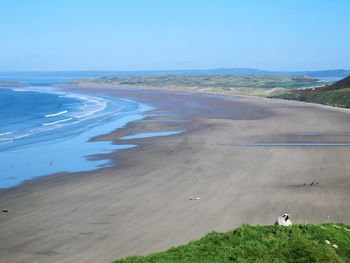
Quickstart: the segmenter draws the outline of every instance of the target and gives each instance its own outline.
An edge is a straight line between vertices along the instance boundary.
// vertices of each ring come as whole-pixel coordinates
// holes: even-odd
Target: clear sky
[[[350,69],[350,0],[183,0],[0,0],[0,70],[144,70],[233,67],[246,67],[275,70],[296,70],[342,68]]]

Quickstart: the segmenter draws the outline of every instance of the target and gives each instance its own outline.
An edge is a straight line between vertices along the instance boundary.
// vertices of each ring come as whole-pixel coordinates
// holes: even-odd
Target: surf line
[[[59,120],[54,122],[48,123],[44,123],[41,125],[46,126],[51,125],[59,123],[68,121],[74,119],[72,118],[66,118],[68,119]]]
[[[65,111],[57,112],[59,113],[49,114],[45,115],[46,119],[47,117],[51,117],[58,116],[64,114],[68,112],[66,109]]]

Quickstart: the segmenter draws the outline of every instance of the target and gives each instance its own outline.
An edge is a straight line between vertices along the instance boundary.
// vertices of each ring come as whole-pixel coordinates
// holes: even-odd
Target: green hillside
[[[350,108],[350,76],[343,79],[330,85],[312,89],[298,90],[285,90],[285,92],[281,94],[273,94],[271,97],[303,101],[316,103],[335,106],[339,107]]]
[[[294,225],[290,227],[270,226],[254,226],[244,225],[232,231],[224,233],[211,232],[198,241],[193,241],[185,245],[172,248],[164,252],[157,253],[146,256],[135,256],[115,261],[115,263],[164,262],[264,262],[350,262],[350,226],[342,224],[324,224],[320,225]],[[325,243],[329,241],[330,244]]]
[[[305,94],[293,92],[290,92],[274,97],[279,98],[286,99],[303,101],[316,103],[334,106],[348,108],[350,108],[350,88],[345,88],[343,89],[333,90],[310,94]]]
[[[321,83],[316,79],[300,76],[283,76],[261,75],[234,76],[232,75],[213,75],[191,76],[182,76],[168,75],[166,76],[143,76],[121,77],[105,77],[94,79],[77,80],[70,83],[77,85],[118,86],[163,89],[199,90],[224,91],[229,91],[233,89],[241,89],[245,88],[254,89],[269,89],[276,88],[293,89],[303,87],[313,87]]]

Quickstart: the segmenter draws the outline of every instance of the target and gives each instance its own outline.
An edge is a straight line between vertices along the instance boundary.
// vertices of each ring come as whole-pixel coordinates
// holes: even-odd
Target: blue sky
[[[296,70],[342,68],[350,68],[350,0],[240,0],[97,0],[0,0],[0,70],[144,70],[233,67],[248,67],[275,70]]]

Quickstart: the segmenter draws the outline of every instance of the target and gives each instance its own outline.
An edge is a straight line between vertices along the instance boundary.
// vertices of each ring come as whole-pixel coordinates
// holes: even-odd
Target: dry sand
[[[273,224],[276,217],[283,213],[291,213],[292,223],[318,223],[330,221],[350,223],[350,160],[349,147],[275,147],[243,146],[248,143],[265,142],[350,142],[350,113],[304,103],[256,98],[231,97],[174,92],[145,90],[101,89],[87,88],[87,92],[98,92],[135,99],[158,106],[152,113],[160,113],[166,116],[151,116],[142,121],[132,123],[125,128],[96,139],[103,140],[112,140],[118,143],[136,143],[139,147],[103,156],[114,159],[116,166],[86,173],[58,174],[27,182],[17,187],[0,191],[1,208],[8,208],[9,212],[0,214],[0,262],[107,262],[124,256],[145,254],[161,250],[196,239],[213,230],[225,231],[244,223],[255,224]],[[128,133],[186,129],[186,132],[175,136],[125,141],[117,139]],[[309,184],[313,181],[320,183],[317,187],[303,186],[304,182]],[[198,196],[201,200],[189,200],[189,196]],[[189,121],[175,121],[180,119]]]

